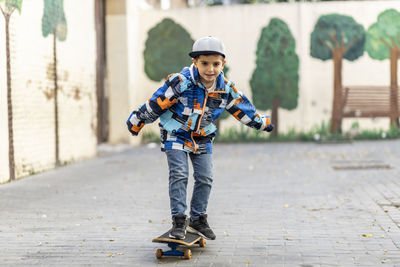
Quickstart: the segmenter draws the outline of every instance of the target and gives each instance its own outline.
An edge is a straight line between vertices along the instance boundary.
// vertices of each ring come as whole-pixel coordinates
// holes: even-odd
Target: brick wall
[[[55,163],[54,97],[53,60],[53,34],[43,38],[42,31],[42,18],[44,11],[44,0],[23,1],[21,15],[17,11],[12,15],[10,25],[12,81],[13,118],[16,178],[54,168]],[[57,41],[58,88],[59,130],[59,136],[60,162],[63,164],[91,157],[96,154],[96,103],[95,70],[96,52],[94,18],[94,1],[64,0],[64,10],[67,26],[67,37],[65,41]],[[0,13],[0,183],[9,181],[8,152],[8,139],[6,89],[6,70],[4,18]]]

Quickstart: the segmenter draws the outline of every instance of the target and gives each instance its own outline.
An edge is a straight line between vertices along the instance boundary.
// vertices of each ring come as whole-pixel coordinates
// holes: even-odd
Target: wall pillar
[[[108,100],[108,111],[109,131],[108,140],[110,144],[129,143],[129,132],[127,131],[125,122],[130,113],[129,100],[128,96],[129,92],[128,43],[127,44],[128,37],[127,24],[128,20],[127,15],[127,0],[106,0],[106,47],[107,69],[107,88],[106,92]]]

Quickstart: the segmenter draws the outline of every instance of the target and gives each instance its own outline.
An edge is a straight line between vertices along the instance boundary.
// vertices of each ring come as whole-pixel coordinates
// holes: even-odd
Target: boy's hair
[[[206,56],[211,55],[222,56],[225,60],[225,57],[224,56],[220,54],[215,53],[213,54],[201,54],[197,55],[194,57],[193,58],[197,61],[201,55],[205,55]]]
[[[224,45],[221,40],[215,37],[209,36],[208,37],[204,37],[197,40],[195,42],[193,45],[192,52],[189,53],[189,56],[196,59],[198,56],[203,55],[217,54],[223,56],[225,59],[225,50]]]

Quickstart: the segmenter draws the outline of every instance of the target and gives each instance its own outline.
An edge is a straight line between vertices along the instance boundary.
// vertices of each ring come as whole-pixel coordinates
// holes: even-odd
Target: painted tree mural
[[[55,156],[56,166],[60,166],[59,151],[59,131],[58,108],[58,88],[57,65],[57,51],[56,47],[57,39],[60,41],[65,41],[67,36],[67,25],[63,7],[63,0],[44,0],[44,13],[42,19],[42,32],[43,38],[53,34],[53,65],[54,87],[54,105],[55,127]]]
[[[266,27],[262,29],[261,35],[257,45],[256,60],[256,68],[253,73],[250,81],[253,103],[259,109],[263,110],[272,109],[271,118],[272,122],[275,126],[275,130],[273,134],[277,136],[279,127],[278,122],[278,107],[291,110],[297,107],[298,97],[298,83],[299,77],[298,73],[299,65],[299,60],[295,50],[295,41],[287,24],[279,18],[273,18]]]
[[[8,127],[9,149],[9,172],[10,180],[15,180],[15,169],[14,146],[13,123],[13,111],[12,100],[11,77],[11,64],[10,47],[9,24],[11,16],[15,10],[21,11],[22,4],[22,0],[0,0],[0,8],[3,15],[5,19],[6,43],[6,53],[7,89],[7,97],[8,119]]]
[[[188,54],[191,50],[194,42],[189,33],[181,26],[173,21],[173,19],[165,18],[148,32],[148,37],[145,44],[146,47],[144,53],[145,66],[144,66],[146,75],[153,81],[160,81],[166,78],[171,73],[176,72],[180,72],[183,67],[192,64]]]
[[[311,56],[325,61],[326,60],[333,59],[334,69],[334,92],[330,133],[342,130],[341,129],[342,97],[342,64],[343,58],[348,60],[353,61],[363,55],[365,40],[365,32],[363,26],[357,23],[352,17],[338,14],[329,14],[320,17],[317,22],[311,35]]]
[[[400,56],[400,13],[393,9],[389,9],[381,13],[378,17],[377,22],[370,26],[366,35],[366,43],[365,47],[367,52],[371,58],[379,60],[390,59],[390,85],[391,113],[390,124],[399,127],[398,111],[399,113],[398,96],[399,92],[398,85],[398,79],[397,75],[398,71],[398,60]]]

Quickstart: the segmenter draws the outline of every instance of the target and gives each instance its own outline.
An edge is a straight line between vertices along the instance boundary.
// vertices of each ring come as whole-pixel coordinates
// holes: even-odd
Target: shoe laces
[[[180,215],[178,218],[177,216],[174,220],[174,224],[175,222],[176,227],[181,228],[183,228],[184,227],[186,222],[186,218],[182,216],[182,218]]]
[[[207,215],[200,215],[199,220],[199,221],[201,224],[206,226],[209,227],[207,220]]]

